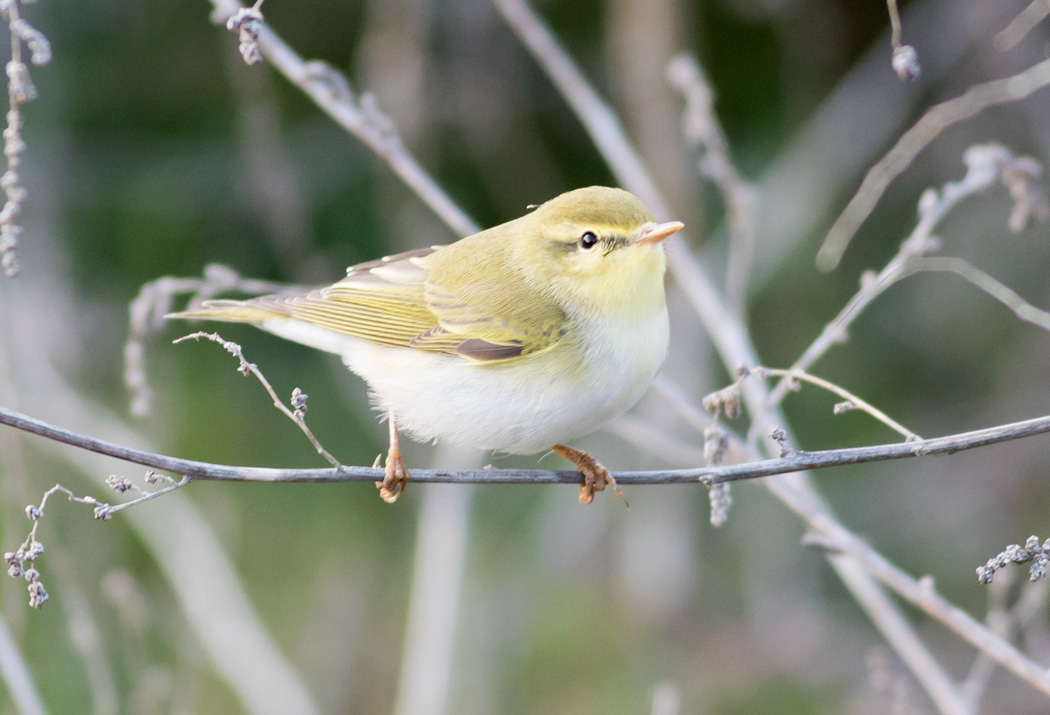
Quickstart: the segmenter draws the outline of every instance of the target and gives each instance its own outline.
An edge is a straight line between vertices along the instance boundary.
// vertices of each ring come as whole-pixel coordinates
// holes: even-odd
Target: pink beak
[[[684,223],[677,221],[672,221],[658,224],[649,224],[639,232],[638,236],[633,243],[637,244],[654,244],[664,240],[684,227]]]

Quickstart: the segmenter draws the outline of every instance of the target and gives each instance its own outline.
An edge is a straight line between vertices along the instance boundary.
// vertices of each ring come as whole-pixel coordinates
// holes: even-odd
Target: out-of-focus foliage
[[[265,64],[247,68],[236,53],[236,36],[209,23],[207,3],[42,0],[25,11],[54,44],[53,63],[33,72],[41,97],[25,108],[23,276],[0,284],[0,402],[98,436],[114,438],[106,420],[88,421],[56,404],[47,386],[59,381],[130,423],[121,373],[127,306],[143,283],[165,275],[196,276],[208,262],[226,263],[245,276],[304,283],[335,280],[350,263],[456,238],[375,158]],[[991,139],[1044,161],[1050,160],[1050,92],[990,112],[946,131],[890,189],[834,274],[819,274],[811,260],[824,233],[869,167],[929,105],[1040,60],[1050,36],[1046,23],[1009,53],[996,51],[991,39],[1025,3],[915,0],[904,7],[904,40],[917,47],[926,75],[915,85],[892,77],[886,8],[880,3],[722,0],[577,0],[536,6],[603,94],[615,105],[713,274],[723,269],[726,242],[718,193],[697,177],[695,157],[679,134],[679,98],[667,87],[662,68],[679,51],[695,52],[715,86],[718,111],[739,167],[759,187],[758,238],[749,322],[763,362],[786,368],[857,288],[861,270],[881,267],[913,226],[919,193],[962,175],[962,150]],[[656,687],[670,683],[685,713],[888,713],[892,697],[871,684],[870,660],[883,642],[818,554],[798,546],[803,527],[755,484],[737,486],[728,526],[712,530],[702,486],[629,489],[630,511],[606,496],[584,509],[569,487],[492,487],[475,490],[448,713],[648,713]],[[578,122],[490,5],[484,2],[266,0],[265,19],[296,51],[347,72],[356,90],[372,92],[422,163],[478,223],[491,226],[571,187],[615,181]],[[395,701],[412,576],[418,505],[427,487],[415,484],[394,508],[381,503],[371,485],[277,486],[200,483],[183,490],[218,534],[263,621],[325,712],[387,713]],[[237,713],[243,707],[204,655],[163,571],[123,518],[96,524],[84,507],[54,501],[43,526],[53,602],[30,613],[20,581],[3,581],[2,609],[52,713],[84,712],[96,657],[109,669],[121,712]],[[884,296],[814,371],[856,392],[924,436],[950,433],[1046,413],[1049,337],[955,278],[919,275]],[[1034,439],[946,459],[843,469],[817,477],[844,522],[912,574],[933,574],[945,595],[980,618],[987,600],[973,569],[1008,543],[1047,532],[1046,442]],[[153,415],[133,423],[161,452],[213,462],[270,466],[325,466],[254,381],[241,379],[231,358],[213,344],[169,344],[187,329],[178,324],[147,343],[148,372],[155,395]],[[297,385],[311,395],[308,423],[344,464],[369,464],[385,446],[385,429],[369,410],[363,385],[333,358],[243,327],[222,327],[285,396]],[[968,201],[939,232],[948,253],[964,256],[1040,306],[1049,306],[1047,224],[1015,237],[1005,229],[1009,203],[1001,192]],[[31,439],[0,431],[0,531],[7,551],[26,537],[23,509],[56,481],[102,497],[104,473],[77,474]],[[858,412],[833,417],[832,397],[807,388],[786,402],[791,432],[807,450],[892,441],[896,437]],[[674,351],[665,372],[696,399],[727,381],[689,308],[672,287]],[[613,469],[687,466],[681,455],[648,456],[606,433],[584,441]],[[991,685],[996,714],[1042,712],[1047,704],[1029,687],[998,673]],[[974,658],[973,650],[916,614],[917,629],[960,681]],[[698,447],[703,441],[652,395],[633,414]],[[89,618],[100,639],[86,658],[72,635]],[[929,706],[901,665],[889,668],[918,706]],[[430,466],[431,449],[408,445],[408,465]],[[498,466],[537,465],[537,459],[484,456]]]

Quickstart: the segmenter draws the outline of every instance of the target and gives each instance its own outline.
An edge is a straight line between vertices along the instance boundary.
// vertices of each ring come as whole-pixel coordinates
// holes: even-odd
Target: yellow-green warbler
[[[528,455],[549,448],[575,463],[584,477],[579,499],[585,503],[612,481],[608,471],[590,455],[560,443],[591,432],[632,406],[648,388],[664,359],[669,339],[663,280],[666,261],[662,241],[683,227],[681,222],[658,223],[638,197],[617,188],[588,187],[561,194],[522,217],[443,246],[420,249],[353,266],[339,283],[305,293],[269,295],[242,301],[214,300],[193,311],[168,316],[250,323],[279,336],[339,355],[370,387],[375,404],[389,419],[390,442],[383,481],[377,483],[385,500],[394,502],[410,478],[398,450],[399,429],[419,440],[432,440],[472,448]]]

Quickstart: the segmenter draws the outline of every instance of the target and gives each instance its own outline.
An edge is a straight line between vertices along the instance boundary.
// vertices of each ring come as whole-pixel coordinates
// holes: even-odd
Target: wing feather
[[[381,344],[442,353],[472,361],[489,363],[508,361],[550,348],[564,336],[565,314],[558,305],[516,280],[520,285],[509,290],[503,282],[484,279],[488,276],[507,276],[504,251],[477,251],[478,240],[500,240],[499,226],[445,247],[418,249],[349,267],[346,277],[332,285],[305,293],[268,295],[242,301],[206,301],[203,310],[182,316],[260,322],[267,317],[282,316],[299,320],[336,332]]]

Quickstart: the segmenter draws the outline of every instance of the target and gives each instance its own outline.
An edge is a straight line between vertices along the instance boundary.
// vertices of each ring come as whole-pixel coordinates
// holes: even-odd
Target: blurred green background
[[[728,525],[711,528],[702,486],[631,488],[629,512],[607,494],[585,509],[569,487],[413,487],[393,508],[380,502],[372,485],[278,486],[199,483],[101,524],[84,507],[51,500],[37,536],[47,549],[38,566],[53,600],[40,612],[29,610],[23,581],[3,580],[2,615],[49,710],[56,713],[570,713],[861,714],[890,712],[902,700],[921,713],[934,709],[817,552],[799,546],[804,527],[758,484],[739,484]],[[22,276],[0,282],[0,403],[88,434],[192,459],[259,466],[326,466],[255,381],[240,378],[233,359],[214,344],[169,344],[188,327],[168,325],[144,344],[154,409],[146,418],[131,417],[121,373],[129,304],[143,284],[163,276],[199,276],[207,263],[224,263],[247,277],[301,283],[334,281],[352,263],[457,238],[380,161],[265,64],[245,67],[234,35],[210,23],[208,3],[42,0],[23,12],[53,42],[54,60],[32,72],[41,97],[24,108]],[[680,100],[664,81],[666,62],[682,50],[697,55],[717,92],[716,106],[739,170],[758,187],[757,244],[747,320],[764,364],[787,368],[857,288],[861,271],[882,267],[914,225],[920,191],[963,176],[962,150],[989,140],[1045,161],[1050,154],[1049,93],[992,110],[944,132],[891,187],[834,274],[818,273],[812,259],[824,233],[870,166],[928,106],[1044,59],[1050,43],[1046,22],[1010,52],[996,50],[992,38],[1025,6],[1021,1],[915,0],[904,4],[904,40],[917,48],[925,72],[919,83],[901,84],[892,73],[884,4],[794,0],[576,0],[535,6],[620,116],[711,273],[721,275],[727,246],[720,195],[696,171],[696,154],[681,137]],[[345,71],[356,91],[371,92],[419,160],[479,225],[497,224],[568,188],[615,181],[579,123],[491,5],[479,0],[267,1],[266,21],[295,51]],[[883,296],[814,370],[867,399],[918,433],[932,437],[1046,413],[1048,337],[957,278],[920,275]],[[840,469],[816,477],[845,524],[911,574],[932,574],[945,596],[982,619],[988,595],[972,571],[1007,544],[1048,531],[1047,440],[1039,438],[948,458]],[[361,382],[330,357],[242,326],[222,326],[285,397],[297,386],[310,395],[309,425],[344,464],[370,464],[386,443]],[[939,231],[946,254],[964,256],[1039,306],[1049,306],[1047,224],[1015,237],[1006,230],[1009,201],[1001,189],[961,205]],[[14,550],[28,532],[22,509],[55,483],[110,500],[101,481],[111,472],[140,480],[138,468],[65,449],[0,429],[0,530],[5,550]],[[613,469],[695,466],[702,438],[651,394],[617,428],[581,441]],[[834,397],[807,388],[785,402],[791,433],[806,450],[886,442],[896,437],[858,412],[833,417]],[[663,373],[696,401],[729,380],[677,288],[670,286],[673,353]],[[566,467],[556,458],[462,454],[409,444],[408,465]],[[1007,674],[995,673],[985,700],[987,713],[1044,713],[1048,701]],[[958,681],[975,659],[971,647],[910,610],[915,627]],[[1050,633],[1041,614],[1025,633],[1033,653],[1048,661]],[[646,450],[640,423],[688,445]],[[0,684],[1,712],[20,712],[8,681]]]

